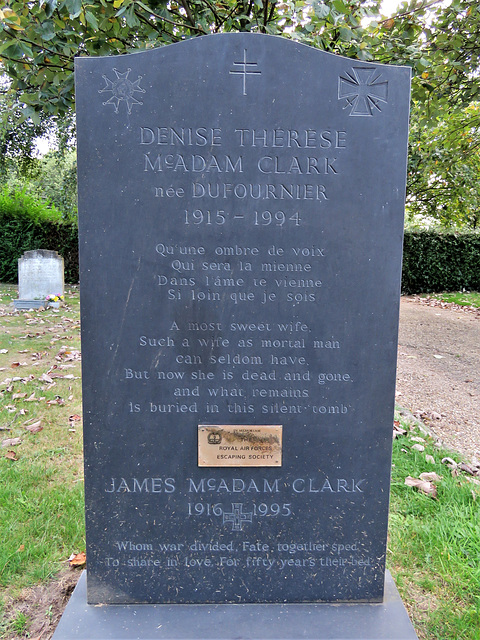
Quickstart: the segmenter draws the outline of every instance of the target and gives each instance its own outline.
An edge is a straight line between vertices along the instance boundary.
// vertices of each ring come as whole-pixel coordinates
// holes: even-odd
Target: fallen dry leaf
[[[425,457],[426,461],[432,464],[435,464],[435,460],[433,456],[429,454],[428,453]]]
[[[447,464],[448,467],[452,469],[456,469],[458,465],[457,464],[452,458],[448,457],[444,457],[441,461],[442,464]]]
[[[10,438],[3,441],[2,442],[2,448],[4,448],[12,446],[16,446],[21,444],[21,438],[17,437],[15,438]]]
[[[56,405],[60,405],[61,406],[65,404],[65,400],[59,396],[56,396],[55,399],[47,401],[46,404],[50,406]]]
[[[9,459],[13,461],[18,461],[18,458],[15,451],[10,450],[5,454],[5,458]]]
[[[69,431],[71,432],[75,432],[75,422],[80,421],[82,417],[76,414],[74,415],[69,416]]]
[[[398,421],[394,421],[394,426],[393,437],[395,438],[397,437],[406,435],[407,431],[400,426],[400,422]]]
[[[70,566],[74,568],[79,568],[83,567],[86,563],[86,552],[82,552],[78,554],[72,554],[69,559],[68,561]]]
[[[431,482],[418,479],[408,476],[405,480],[405,485],[412,487],[430,497],[435,498],[437,497],[437,490],[435,485]]]
[[[469,465],[465,463],[461,463],[458,465],[458,469],[470,475],[477,475],[477,472]]]
[[[421,474],[420,474],[419,478],[422,480],[430,482],[438,482],[442,480],[442,476],[440,476],[434,472],[425,472]]]
[[[41,425],[41,420],[38,421],[30,425],[25,426],[25,430],[26,429],[32,433],[37,433],[43,429],[43,428]]]
[[[420,452],[423,452],[425,448],[423,445],[419,444],[414,444],[412,447],[412,449]]]

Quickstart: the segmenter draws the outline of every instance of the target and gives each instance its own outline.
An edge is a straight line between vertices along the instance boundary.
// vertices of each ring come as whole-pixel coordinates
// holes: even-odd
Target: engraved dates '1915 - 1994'
[[[299,212],[288,214],[282,211],[268,211],[270,210],[248,212],[232,215],[222,210],[214,211],[197,209],[192,211],[184,210],[184,223],[187,225],[223,225],[228,220],[244,220],[256,226],[268,226],[272,225],[281,227],[289,223],[299,227],[301,220]]]

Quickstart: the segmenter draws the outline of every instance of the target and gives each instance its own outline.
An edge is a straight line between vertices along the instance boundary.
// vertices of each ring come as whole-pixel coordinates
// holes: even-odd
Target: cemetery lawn
[[[430,294],[427,296],[437,300],[451,304],[455,304],[461,306],[480,308],[480,292],[446,292],[448,293],[434,294]]]
[[[480,640],[480,477],[470,465],[463,462],[460,454],[446,451],[436,446],[436,439],[427,434],[415,419],[398,416],[400,428],[407,432],[394,438],[387,563],[420,639]],[[409,483],[421,479],[426,481],[418,488],[406,485],[405,480],[410,477]]]
[[[79,289],[67,287],[65,306],[59,310],[13,312],[9,305],[16,296],[16,287],[0,284],[0,506],[0,637],[6,640],[25,638],[50,638],[79,571],[69,567],[68,558],[85,550],[84,536],[79,313]],[[459,464],[461,456],[437,449],[434,439],[424,433],[411,417],[397,416],[405,432],[394,440],[389,540],[387,561],[420,639],[480,640],[480,476],[470,475],[466,467],[450,468],[441,460],[448,456]],[[407,477],[418,479],[423,472],[435,472],[439,477],[422,486],[427,493],[404,484]]]
[[[66,306],[57,310],[12,312],[11,301],[17,297],[16,287],[1,284],[0,291],[0,590],[0,638],[19,638],[39,636],[51,626],[57,606],[55,602],[42,602],[43,610],[36,611],[36,599],[24,589],[40,583],[44,584],[63,569],[69,581],[68,557],[84,550],[83,491],[79,312],[79,289],[66,290]],[[41,616],[41,625],[34,621]]]

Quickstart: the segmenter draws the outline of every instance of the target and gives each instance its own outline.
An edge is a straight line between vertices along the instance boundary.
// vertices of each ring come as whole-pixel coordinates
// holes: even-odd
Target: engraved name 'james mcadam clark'
[[[89,603],[216,603],[381,601],[383,597],[402,244],[410,70],[341,58],[281,38],[251,34],[227,34],[200,38],[133,55],[76,60],[88,575]]]

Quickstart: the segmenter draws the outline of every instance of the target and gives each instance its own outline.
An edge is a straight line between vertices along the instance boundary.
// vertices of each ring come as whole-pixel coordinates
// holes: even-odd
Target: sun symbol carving
[[[116,80],[112,81],[105,75],[102,76],[106,84],[98,93],[108,92],[112,92],[112,96],[102,105],[112,104],[117,114],[120,102],[125,102],[129,114],[131,113],[133,104],[144,104],[135,97],[135,92],[142,93],[146,91],[139,86],[142,76],[138,76],[137,80],[133,82],[128,79],[129,74],[131,70],[130,68],[124,73],[119,72],[114,68],[113,70],[116,76]]]

